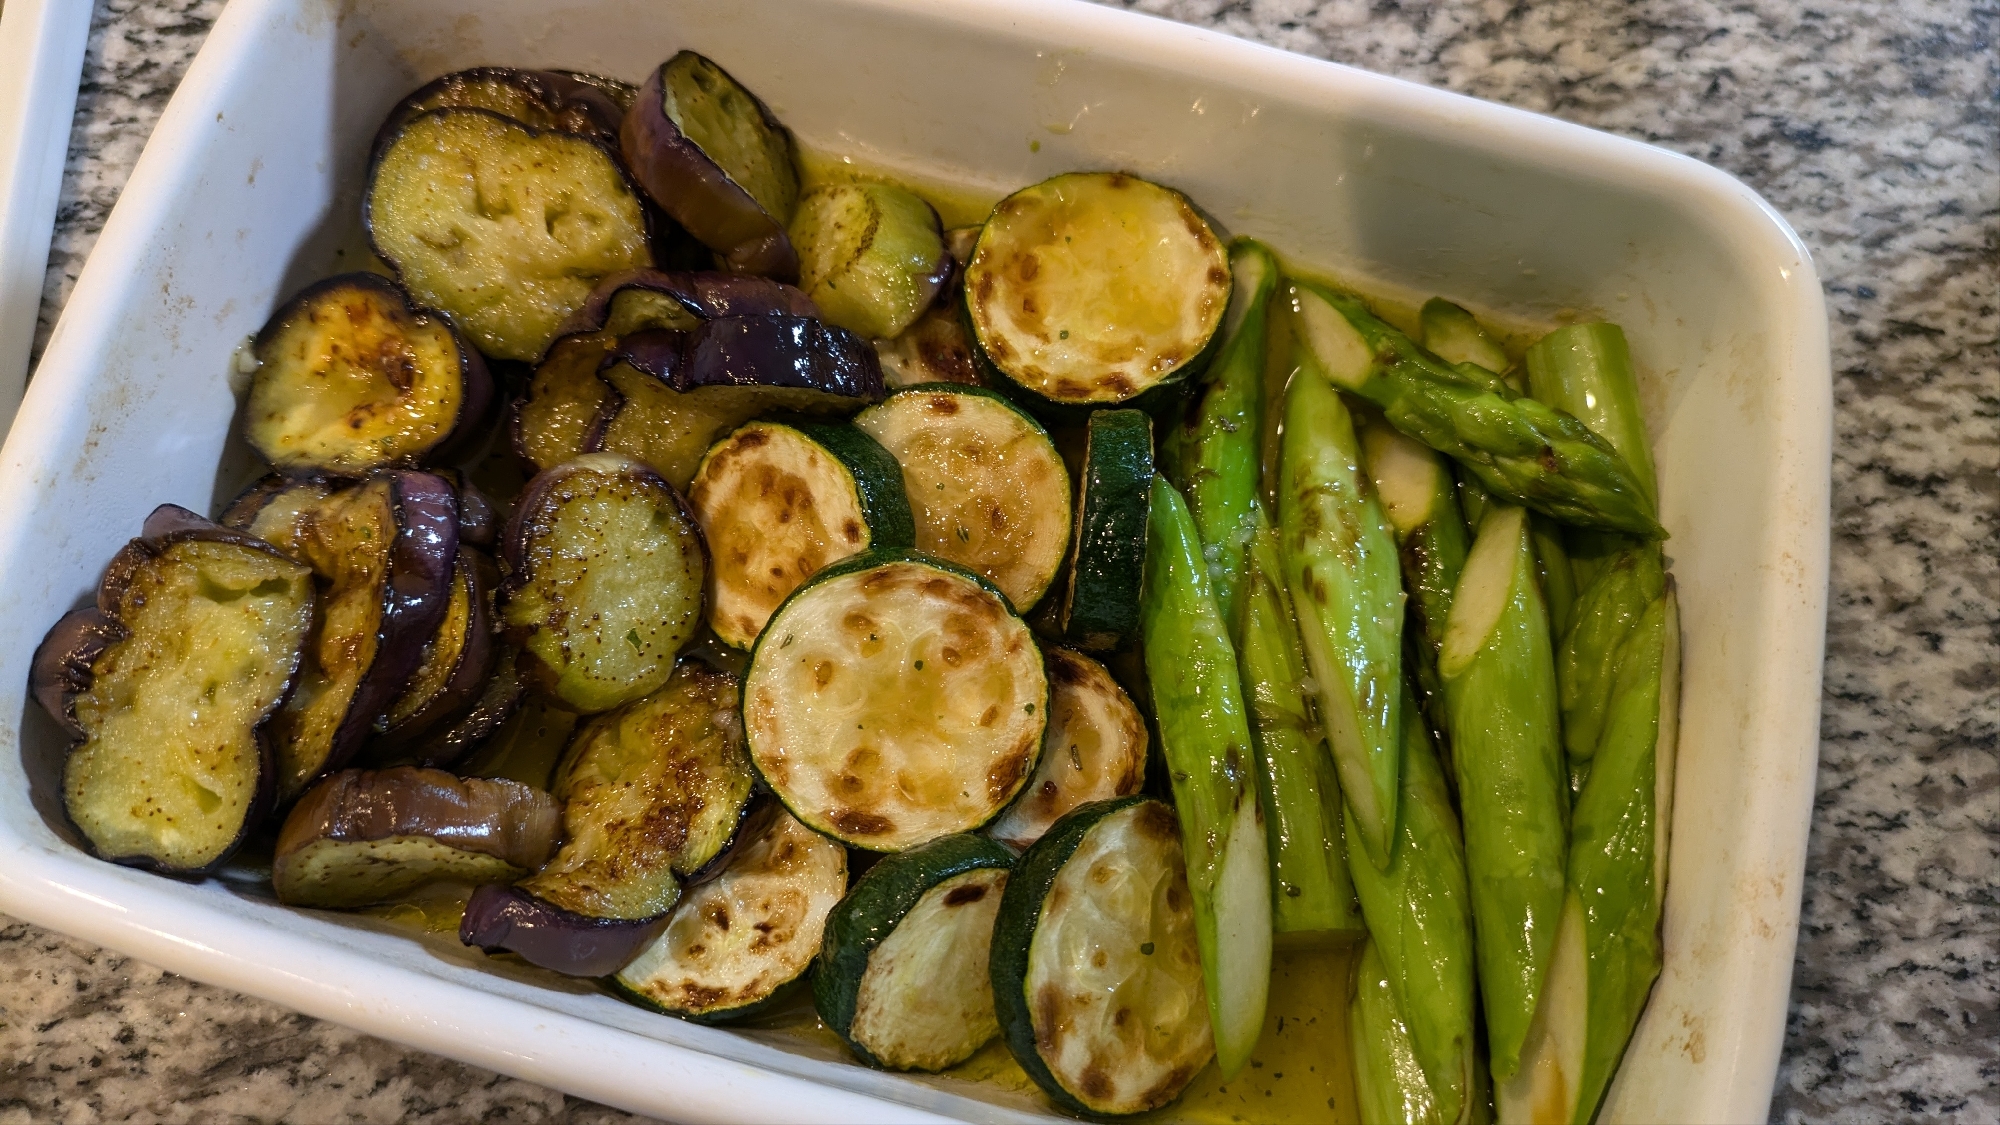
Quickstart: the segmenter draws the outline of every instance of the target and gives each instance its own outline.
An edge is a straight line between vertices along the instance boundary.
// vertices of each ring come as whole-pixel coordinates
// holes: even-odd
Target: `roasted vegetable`
[[[496,577],[491,562],[469,549],[461,549],[443,622],[425,647],[408,684],[376,722],[376,753],[387,755],[414,745],[476,704],[491,677],[498,648],[489,597]]]
[[[989,963],[996,1013],[1006,1044],[1021,1067],[1063,1108],[1084,1114],[1117,1115],[1153,1110],[1174,1100],[1214,1055],[1195,917],[1174,810],[1157,801],[1134,797],[1085,805],[1056,823],[1017,863],[1003,893]]]
[[[790,222],[789,236],[800,258],[800,284],[829,321],[869,338],[893,337],[902,332],[932,304],[954,266],[943,244],[941,224],[932,206],[908,190],[880,183],[843,183],[821,187],[802,197]]]
[[[1559,328],[1529,348],[1525,360],[1534,397],[1574,416],[1619,453],[1647,499],[1657,500],[1657,483],[1633,366],[1624,333],[1616,324],[1598,322]]]
[[[706,1023],[749,1018],[782,1001],[803,981],[821,947],[829,913],[847,890],[847,851],[837,843],[807,828],[774,801],[749,815],[715,878],[691,887],[659,936],[619,971],[611,984],[622,994],[656,1010]]]
[[[306,515],[340,488],[336,482],[312,478],[296,479],[274,472],[254,482],[225,508],[218,521],[224,527],[249,533],[296,557]]]
[[[272,870],[273,885],[280,901],[293,905],[341,909],[390,901],[432,883],[508,883],[534,872],[554,850],[561,822],[558,803],[545,792],[510,781],[459,778],[437,769],[398,767],[379,771],[346,770],[324,779],[295,804],[278,836]]]
[[[744,718],[752,761],[765,782],[804,823],[850,845],[874,851],[898,851],[946,834],[975,830],[994,818],[1025,785],[1038,760],[1049,706],[1042,660],[1029,629],[997,590],[969,572],[923,555],[871,554],[831,565],[798,589],[773,615],[754,647],[744,686]]]
[[[865,433],[846,423],[785,423],[763,421],[746,424],[709,449],[689,493],[690,503],[708,544],[711,558],[710,624],[722,642],[747,650],[779,603],[825,564],[874,548],[910,548],[915,534],[900,467],[892,456]]]
[[[949,307],[932,307],[893,339],[874,341],[886,384],[893,390],[907,389],[929,383],[978,384],[980,380],[960,313]]]
[[[989,965],[996,916],[1015,853],[983,836],[953,834],[886,858],[869,868],[831,913],[813,981],[814,1002],[822,1020],[869,1064],[899,1070],[939,1071],[964,1061],[998,1033]]]
[[[1514,366],[1499,342],[1481,326],[1468,310],[1442,298],[1432,298],[1423,305],[1419,315],[1422,346],[1450,365],[1474,364],[1493,374],[1505,377]]]
[[[519,704],[497,723],[475,753],[457,768],[465,775],[511,779],[540,789],[552,786],[555,773],[581,717],[542,696],[517,687],[512,692]],[[510,662],[517,652],[511,646],[504,649]]]
[[[479,887],[468,901],[457,933],[462,943],[493,953],[510,952],[537,966],[573,976],[594,977],[609,975],[628,962],[665,927],[666,915],[635,920],[605,918],[568,911],[519,888],[490,884]]]
[[[1140,593],[1154,468],[1151,420],[1140,410],[1093,411],[1087,425],[1083,464],[1060,620],[1064,639],[1084,649],[1103,652],[1115,650],[1137,636],[1140,623]]]
[[[681,51],[666,62],[641,85],[638,97],[622,121],[621,140],[625,159],[649,195],[697,239],[715,251],[728,269],[791,281],[799,275],[799,260],[785,231],[799,197],[791,136],[757,98],[712,61],[691,51]]]
[[[989,835],[1019,850],[1028,847],[1062,816],[1084,804],[1138,793],[1144,785],[1149,740],[1143,715],[1103,665],[1085,655],[1057,646],[1043,650],[1050,687],[1050,715],[1037,768],[1019,797],[986,829]]]
[[[73,741],[61,770],[63,812],[96,854],[114,862],[178,873],[203,873],[224,861],[271,805],[276,771],[266,725],[294,684],[315,610],[314,588],[308,569],[255,539],[208,522],[186,509],[163,504],[106,568],[93,606],[68,613],[51,629],[34,656],[30,680],[35,697]]]
[[[500,589],[500,619],[509,637],[521,650],[523,676],[573,709],[587,713],[607,710],[651,693],[667,681],[679,650],[700,626],[708,563],[699,531],[680,494],[651,469],[627,457],[600,452],[581,457],[536,476],[517,504],[505,532],[504,559],[508,574]]]
[[[527,362],[539,359],[567,317],[584,303],[599,278],[652,263],[644,205],[613,154],[588,137],[532,128],[482,109],[457,108],[421,112],[400,125],[378,150],[365,199],[364,216],[374,247],[420,304],[442,310],[489,357]]]
[[[415,90],[392,109],[378,134],[382,142],[394,137],[402,125],[422,112],[448,108],[474,108],[488,110],[533,128],[574,134],[615,146],[624,110],[601,83],[561,72],[500,67],[478,67],[447,74]]]
[[[418,765],[440,768],[454,766],[485,745],[513,718],[527,694],[517,670],[518,651],[496,640],[492,670],[470,707],[424,739],[409,755]],[[545,769],[540,776],[526,779],[524,783],[539,787],[547,785],[549,771]],[[508,776],[495,771],[491,776]]]
[[[890,452],[901,465],[904,485],[916,523],[916,545],[920,550],[971,569],[991,581],[1024,613],[1039,601],[1063,563],[1070,530],[1070,477],[1048,433],[1029,416],[990,390],[959,386],[929,385],[898,392],[857,416],[855,423]]]
[[[764,278],[716,272],[670,272],[654,269],[639,269],[611,275],[600,281],[589,297],[563,326],[562,336],[605,332],[614,338],[642,330],[656,328],[692,330],[702,321],[728,317],[768,315],[819,318],[819,308],[800,289]]]
[[[1364,1122],[1374,1125],[1445,1125],[1458,1119],[1442,1113],[1415,1053],[1413,1036],[1394,995],[1378,947],[1372,941],[1365,945],[1356,965],[1355,986],[1348,1017],[1348,1030],[1353,1056],[1356,1094]]]
[[[1203,370],[1220,334],[1231,286],[1225,246],[1184,195],[1123,173],[1069,173],[1016,192],[999,203],[982,229],[965,273],[965,303],[978,361],[992,381],[1040,408],[1086,407],[1129,403],[1155,388],[1177,383]]]

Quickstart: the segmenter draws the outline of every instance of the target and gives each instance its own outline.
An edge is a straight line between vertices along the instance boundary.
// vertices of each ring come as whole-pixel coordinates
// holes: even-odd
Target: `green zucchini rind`
[[[1083,472],[1062,609],[1062,628],[1065,641],[1088,651],[1113,651],[1137,636],[1140,619],[1140,599],[1153,474],[1152,420],[1140,410],[1095,411],[1089,417]]]
[[[872,552],[828,566],[795,591],[772,616],[752,651],[743,691],[743,715],[752,762],[767,785],[806,824],[850,845],[872,851],[899,851],[944,835],[978,829],[1001,811],[1022,788],[1038,760],[1047,717],[1048,689],[1042,658],[1029,628],[998,590],[963,567],[916,553]]]
[[[932,555],[964,566],[989,579],[1024,613],[1040,600],[1062,565],[1070,534],[1070,484],[1067,470],[1046,429],[1007,399],[987,389],[949,384],[926,384],[897,392],[857,416],[854,423],[897,458],[916,524],[916,547]]]
[[[966,1060],[998,1032],[987,963],[994,921],[1015,853],[985,837],[961,834],[944,837],[879,861],[864,874],[831,914],[812,985],[818,1014],[865,1062],[888,1069],[938,1071]]]
[[[1051,689],[1050,714],[1040,762],[1019,798],[986,829],[988,835],[1017,849],[1024,849],[1040,838],[1055,821],[1083,804],[1139,793],[1144,786],[1149,740],[1145,717],[1103,665],[1084,654],[1050,645],[1043,650]]]
[[[915,532],[897,460],[864,432],[846,423],[758,421],[742,426],[708,449],[689,491],[689,502],[708,542],[711,559],[709,623],[724,643],[748,649],[774,610],[795,588],[828,563],[871,549],[908,548]]]
[[[991,381],[1039,408],[1071,409],[1128,403],[1196,374],[1206,365],[1217,343],[1232,286],[1225,245],[1197,210],[1182,194],[1123,173],[1068,173],[1018,191],[999,203],[982,229],[966,271],[965,307],[977,358]]]
[[[1021,858],[1009,880],[996,922],[990,965],[997,1014],[1009,1051],[1028,1074],[1063,1108],[1084,1114],[1121,1115],[1158,1108],[1174,1100],[1215,1055],[1178,825],[1171,807],[1150,798],[1131,797],[1085,805],[1059,821]]]
[[[706,1024],[748,1019],[786,1001],[804,981],[820,949],[829,914],[848,887],[847,850],[806,827],[774,801],[751,813],[715,878],[691,887],[662,933],[615,975],[610,984],[623,996],[655,1010]]]

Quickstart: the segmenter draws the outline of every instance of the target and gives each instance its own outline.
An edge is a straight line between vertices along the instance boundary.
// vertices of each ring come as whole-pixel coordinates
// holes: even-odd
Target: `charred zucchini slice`
[[[1064,559],[1070,532],[1070,480],[1059,452],[1040,424],[1002,397],[986,389],[951,385],[927,385],[900,391],[856,417],[856,424],[897,458],[915,517],[918,549],[969,568],[991,581],[1023,612],[1033,607],[1053,580]]]
[[[1140,410],[1096,410],[1089,417],[1082,481],[1062,609],[1062,627],[1065,640],[1085,650],[1113,651],[1139,635],[1141,585],[1154,470],[1151,419]]]
[[[900,470],[894,458],[864,432],[844,423],[750,422],[716,444],[705,455],[688,497],[708,544],[713,564],[709,624],[724,643],[748,649],[776,607],[795,589],[827,563],[874,548],[908,548],[915,536]]]
[[[938,1071],[964,1061],[998,1033],[988,961],[995,920],[1014,854],[993,841],[976,835],[952,835],[883,859],[865,872],[831,914],[814,979],[814,999],[821,1018],[869,1064],[899,1070]]]
[[[415,462],[484,418],[491,399],[491,381],[482,358],[440,317],[412,307],[396,284],[375,274],[357,273],[330,278],[307,288],[282,306],[256,337],[252,351],[258,362],[245,409],[244,437],[272,466],[291,474],[320,473],[353,476],[390,464]]]
[[[671,676],[676,655],[700,625],[707,560],[699,532],[680,494],[647,466],[618,454],[600,453],[583,456],[543,473],[530,482],[507,525],[504,547],[508,576],[502,585],[500,617],[509,638],[521,649],[524,676],[571,708],[586,713],[608,710],[654,692]]]
[[[744,687],[744,719],[752,762],[771,789],[806,824],[851,845],[873,851],[895,851],[986,824],[1015,797],[1036,765],[1047,716],[1047,683],[1038,649],[1028,628],[998,591],[968,571],[926,556],[869,554],[829,566],[800,588],[773,615],[754,647]]]
[[[669,1014],[705,1022],[721,1022],[751,1017],[782,1000],[803,980],[821,947],[828,916],[847,889],[847,852],[842,846],[804,826],[774,801],[750,816],[715,878],[690,888],[661,934],[617,973],[612,986],[638,1003]]]
[[[625,159],[649,195],[694,237],[715,251],[730,270],[791,280],[798,275],[798,260],[786,233],[799,193],[792,138],[765,106],[713,61],[691,51],[681,51],[648,77],[622,123],[621,142]]]
[[[788,233],[800,257],[800,285],[828,321],[869,338],[887,338],[901,333],[932,304],[952,269],[936,211],[916,194],[889,184],[843,183],[818,188],[800,200]]]
[[[1219,336],[1232,285],[1225,246],[1191,203],[1177,192],[1123,173],[1069,173],[1022,190],[1000,202],[983,228],[966,270],[964,299],[978,358],[997,381],[1036,405],[1087,407],[1131,402],[1152,389],[1180,382],[1203,369]]]
[[[1026,1072],[1061,1106],[1084,1114],[1119,1115],[1154,1109],[1175,1099],[1213,1056],[1214,1048],[1179,830],[1172,808],[1156,800],[1134,797],[1082,806],[1058,822],[1021,858],[1009,880],[996,920],[990,966],[998,1020],[1010,1051]]]
[[[526,362],[538,360],[568,316],[585,302],[598,280],[612,273],[652,264],[644,206],[613,154],[586,137],[529,127],[483,109],[455,108],[423,112],[404,122],[380,148],[365,198],[365,219],[375,248],[419,303],[444,311],[489,357]]]
[[[1020,850],[1038,840],[1056,820],[1083,804],[1136,794],[1144,785],[1149,733],[1136,705],[1102,665],[1082,653],[1054,646],[1045,648],[1045,662],[1051,689],[1049,722],[1038,767],[1020,797],[988,827],[988,835]]]
[[[99,584],[96,606],[69,613],[52,628],[34,657],[30,680],[37,700],[74,740],[61,769],[63,811],[96,855],[114,862],[178,873],[207,872],[228,857],[271,803],[275,769],[264,727],[294,683],[314,613],[315,593],[310,570],[257,540],[168,504],[155,511],[142,533],[115,556]]]
[[[610,90],[585,77],[556,72],[499,67],[478,67],[444,75],[408,95],[391,111],[377,135],[383,140],[391,139],[406,121],[426,111],[450,108],[484,109],[533,128],[590,137],[602,144],[615,145],[624,110]]]
[[[279,900],[288,904],[327,908],[348,908],[390,901],[433,883],[510,883],[535,871],[553,852],[560,827],[559,805],[547,793],[509,780],[461,779],[437,769],[398,767],[379,771],[347,770],[330,776],[302,797],[285,820],[275,850],[271,879]]]

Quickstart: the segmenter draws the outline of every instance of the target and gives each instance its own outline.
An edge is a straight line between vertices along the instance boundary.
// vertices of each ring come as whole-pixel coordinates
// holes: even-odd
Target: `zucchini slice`
[[[1215,1054],[1178,824],[1172,808],[1154,799],[1131,797],[1085,805],[1059,821],[1021,858],[1009,880],[996,920],[990,966],[997,1015],[1009,1050],[1027,1073],[1063,1108],[1088,1114],[1123,1115],[1157,1108],[1174,1100]]]
[[[701,624],[707,561],[700,533],[680,494],[649,467],[615,453],[582,456],[541,474],[529,483],[505,529],[504,556],[508,574],[500,592],[500,617],[511,641],[521,649],[524,675],[572,709],[586,713],[602,712],[652,693],[671,676],[676,655]]]
[[[794,589],[827,563],[874,548],[909,548],[915,537],[900,470],[894,458],[863,431],[844,423],[751,422],[710,448],[690,488],[689,499],[712,555],[709,624],[723,642],[747,650],[772,613]]]
[[[1027,626],[998,591],[970,572],[924,555],[871,553],[827,567],[793,593],[770,620],[753,649],[744,686],[744,719],[752,762],[768,786],[806,824],[850,845],[872,851],[899,851],[935,838],[984,826],[1016,796],[1035,767],[1047,718],[1048,689],[1040,653]]]
[[[788,233],[800,257],[800,285],[827,320],[871,339],[897,336],[931,305],[953,269],[937,213],[927,202],[904,188],[878,183],[841,183],[818,188],[801,199]]]
[[[1038,602],[1062,565],[1070,533],[1070,481],[1064,462],[1044,427],[1004,398],[987,389],[953,385],[925,385],[898,392],[858,415],[854,423],[889,451],[901,465],[904,484],[916,522],[916,544],[919,550],[968,568],[992,582],[1024,613]]]
[[[404,121],[382,145],[370,176],[363,216],[375,249],[419,303],[442,310],[490,357],[525,362],[538,360],[568,316],[585,302],[598,280],[615,272],[653,265],[645,206],[614,155],[586,136],[535,129],[483,109],[449,108],[424,112]]]
[[[1095,410],[1088,420],[1083,472],[1062,609],[1062,628],[1065,641],[1090,651],[1114,651],[1139,634],[1140,598],[1154,467],[1151,419],[1140,410]]]
[[[812,985],[820,1018],[871,1065],[900,1070],[940,1071],[965,1060],[998,1033],[988,961],[996,915],[1015,856],[1007,848],[979,835],[952,835],[883,859],[866,871],[832,913]]]
[[[142,533],[115,556],[99,584],[96,605],[66,614],[50,631],[32,660],[31,685],[36,698],[73,741],[62,766],[61,795],[64,813],[96,855],[114,862],[176,873],[204,873],[223,862],[270,806],[275,772],[266,725],[294,685],[314,617],[315,589],[309,569],[262,542],[167,504],[150,516]]]
[[[1040,838],[1055,821],[1083,804],[1139,793],[1144,783],[1149,741],[1144,716],[1108,671],[1096,660],[1067,648],[1045,647],[1046,668],[1051,687],[1050,716],[1038,768],[1020,797],[987,828],[988,834],[1017,849],[1024,849]]]
[[[1225,244],[1184,195],[1123,173],[1068,173],[1018,191],[1000,202],[982,229],[965,274],[966,311],[978,358],[996,382],[1038,406],[1085,407],[1128,403],[1156,388],[1180,382],[1203,369],[1220,335],[1232,285]]]
[[[784,1000],[805,977],[821,947],[828,917],[848,887],[847,850],[805,826],[774,801],[750,816],[716,877],[691,888],[661,934],[615,976],[612,987],[638,1003],[669,1014],[708,1023],[751,1017]]]

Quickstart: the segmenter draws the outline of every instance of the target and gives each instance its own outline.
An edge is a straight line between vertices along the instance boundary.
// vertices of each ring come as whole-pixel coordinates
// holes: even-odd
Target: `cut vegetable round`
[[[363,216],[375,248],[419,303],[442,310],[490,357],[527,362],[538,360],[568,316],[585,302],[599,278],[652,263],[644,205],[613,154],[586,137],[531,128],[485,110],[461,108],[427,111],[408,120],[382,146],[371,175]]]
[[[791,136],[756,97],[708,58],[682,50],[647,78],[622,122],[621,141],[624,157],[649,195],[696,238],[716,252],[731,270],[791,280],[798,275],[798,259],[784,229],[796,205],[799,190]]]
[[[952,835],[886,858],[870,868],[832,912],[814,980],[814,998],[820,1016],[866,1062],[891,1069],[937,1071],[964,1061],[998,1033],[988,962],[995,920],[1014,853],[979,835]]]
[[[925,556],[869,554],[827,567],[793,594],[771,618],[753,650],[744,688],[744,718],[752,761],[768,785],[801,821],[846,843],[872,851],[895,851],[986,824],[1017,795],[1036,765],[1047,716],[1048,690],[1040,653],[1027,626],[998,591],[967,571]]]
[[[866,433],[848,424],[751,422],[708,450],[688,497],[710,548],[712,581],[708,622],[722,641],[748,649],[772,613],[794,589],[827,563],[874,548],[900,549],[912,546],[914,533],[900,469],[894,458]]]
[[[659,1011],[705,1022],[720,1022],[752,1016],[785,999],[804,978],[822,944],[828,916],[847,889],[846,849],[803,825],[774,801],[751,814],[715,878],[690,889],[663,932],[618,973],[612,984],[624,995]]]
[[[1039,404],[1075,407],[1125,403],[1157,387],[1181,381],[1203,368],[1219,335],[1232,283],[1224,245],[1184,195],[1122,173],[1069,173],[1017,192],[998,204],[983,228],[966,271],[966,309],[979,358],[995,376]]]
[[[316,479],[297,479],[274,473],[257,480],[226,507],[218,521],[223,527],[246,532],[296,557],[305,516],[340,488],[335,482]]]
[[[888,184],[844,183],[818,188],[800,200],[788,232],[800,258],[800,285],[831,322],[870,338],[892,337],[902,332],[933,302],[952,269],[936,210],[914,193]]]
[[[623,109],[607,90],[594,82],[560,72],[498,67],[478,67],[447,74],[412,92],[391,111],[378,135],[384,139],[392,137],[401,125],[422,112],[447,108],[474,108],[487,110],[531,127],[590,137],[601,143],[616,145]]]
[[[1084,805],[1060,821],[1017,863],[1003,897],[994,933],[990,970],[998,1018],[1009,1050],[1027,1073],[1064,1109],[1114,1116],[1154,1109],[1175,1099],[1215,1054],[1177,823],[1172,809],[1158,801],[1135,797]]]
[[[1080,501],[1077,508],[1062,615],[1063,639],[1089,651],[1112,651],[1137,635],[1140,621],[1140,597],[1153,475],[1152,421],[1140,410],[1093,411],[1088,423]]]
[[[507,526],[504,548],[509,575],[501,591],[501,620],[511,640],[521,648],[525,676],[570,707],[586,713],[607,710],[648,694],[666,682],[678,652],[700,625],[707,560],[699,531],[680,494],[644,464],[616,454],[600,453],[577,458],[539,475],[529,483]]]
[[[1037,769],[1020,797],[987,828],[990,836],[1021,850],[1039,839],[1056,820],[1083,804],[1135,794],[1143,787],[1149,740],[1143,715],[1104,667],[1088,656],[1058,646],[1044,649],[1051,692],[1049,721]]]
[[[311,571],[265,544],[169,504],[154,512],[141,535],[114,557],[99,585],[95,606],[67,614],[52,628],[32,660],[31,684],[35,697],[72,739],[60,778],[64,813],[96,854],[114,862],[183,874],[209,871],[228,857],[271,803],[275,769],[265,726],[294,683],[315,610]]]
[[[1024,613],[1040,600],[1062,564],[1070,533],[1070,482],[1061,457],[1043,426],[999,395],[985,389],[953,385],[925,385],[898,392],[857,416],[855,423],[897,458],[916,524],[916,545],[920,550],[971,569],[991,581]]]

